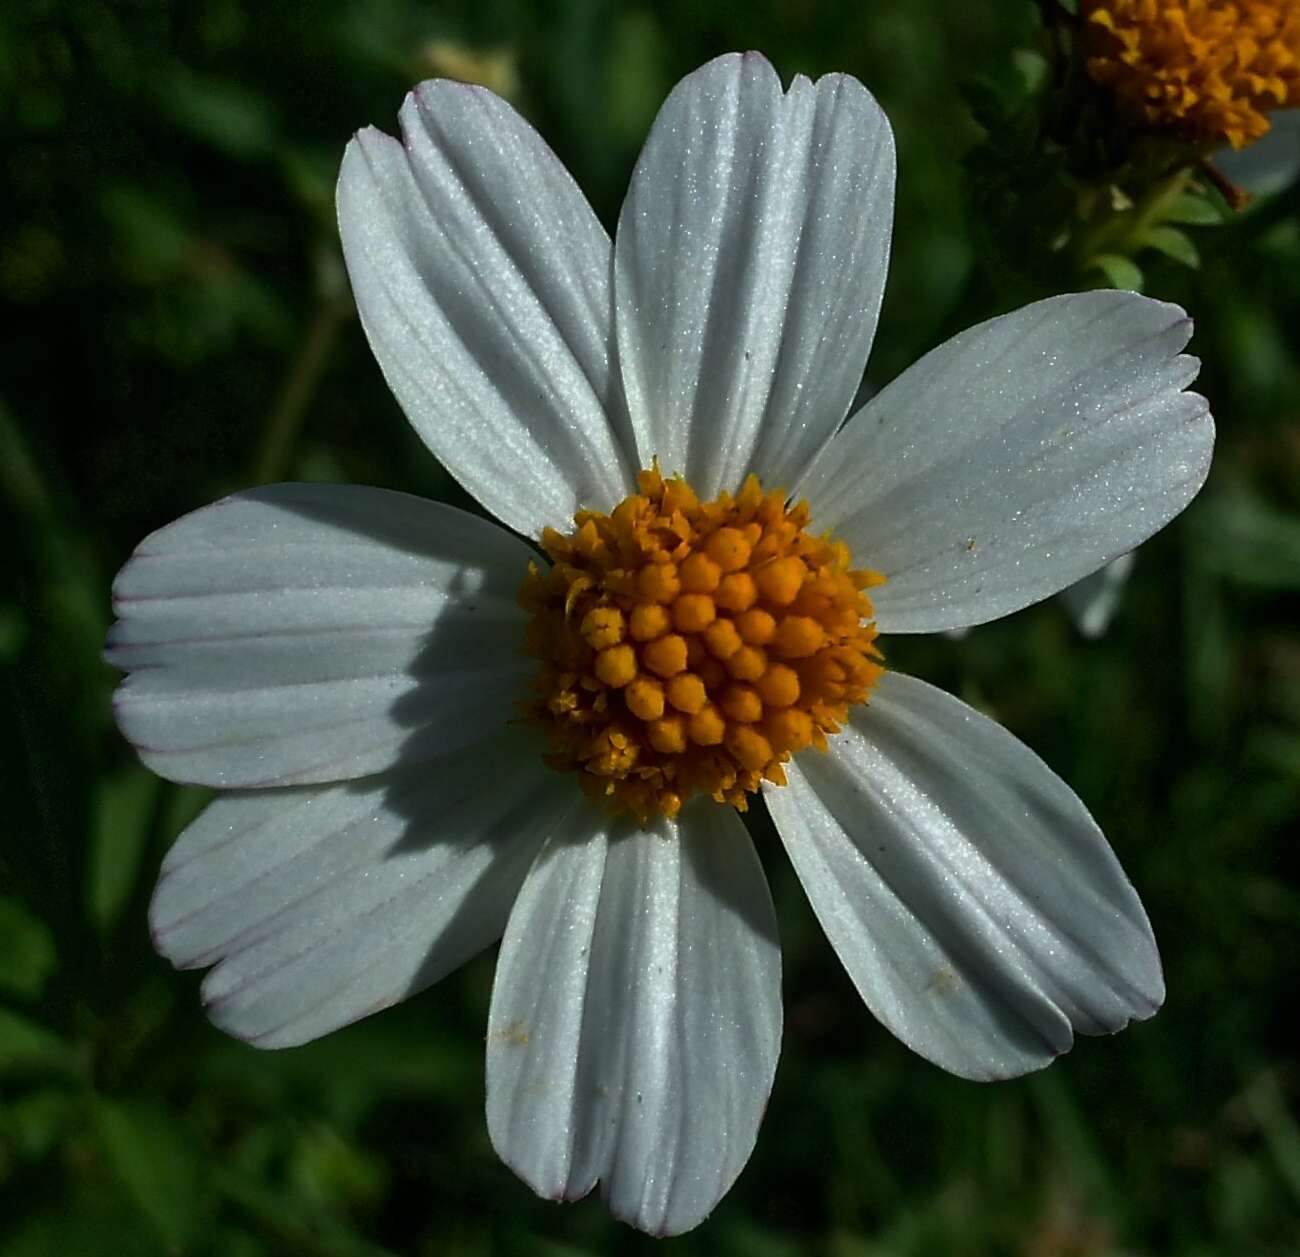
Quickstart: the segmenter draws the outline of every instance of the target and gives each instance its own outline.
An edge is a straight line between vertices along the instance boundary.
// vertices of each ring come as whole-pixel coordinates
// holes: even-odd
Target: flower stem
[[[262,440],[253,466],[252,477],[256,484],[269,483],[283,478],[306,411],[320,384],[339,330],[350,307],[345,295],[334,294],[325,297],[317,307],[304,336],[290,364],[264,427]]]

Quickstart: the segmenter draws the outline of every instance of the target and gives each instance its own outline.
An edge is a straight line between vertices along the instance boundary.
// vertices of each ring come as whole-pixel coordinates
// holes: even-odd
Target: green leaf
[[[45,983],[57,967],[57,956],[52,935],[47,926],[18,901],[7,897],[0,897],[0,990],[27,999],[33,999],[40,995]]]
[[[95,1123],[103,1150],[127,1191],[169,1244],[183,1251],[197,1232],[201,1214],[200,1169],[193,1136],[176,1116],[157,1103],[141,1100],[113,1100],[98,1096],[94,1102]]]
[[[196,252],[195,238],[172,203],[149,189],[122,180],[103,185],[99,194],[99,211],[113,234],[114,262],[120,272],[133,281],[145,284],[155,284],[183,271],[188,258]]]
[[[156,86],[158,107],[181,133],[186,133],[226,154],[247,160],[262,156],[274,149],[278,140],[278,126],[269,101],[261,94],[236,81],[199,74],[178,63],[159,77]]]
[[[167,796],[164,805],[161,826],[163,837],[169,842],[175,839],[183,829],[193,822],[204,809],[216,796],[214,791],[205,787],[172,785],[168,787]]]
[[[608,125],[613,136],[630,145],[639,144],[671,84],[671,54],[661,26],[650,11],[637,9],[624,13],[613,28],[608,64]]]
[[[1022,79],[1026,96],[1035,94],[1045,86],[1050,74],[1050,67],[1046,58],[1038,50],[1027,48],[1020,48],[1012,51],[1011,58],[1013,66]]]
[[[995,136],[1005,127],[1010,116],[1010,106],[1005,96],[988,76],[973,76],[961,82],[959,90],[976,123]]]
[[[1156,226],[1147,229],[1140,237],[1141,243],[1162,253],[1174,260],[1192,269],[1198,269],[1200,265],[1199,253],[1190,238],[1182,231],[1172,227]]]
[[[38,1160],[49,1152],[71,1124],[80,1108],[76,1093],[64,1088],[45,1087],[21,1095],[0,1109],[0,1141],[7,1143],[22,1160],[30,1162]]]
[[[374,1205],[381,1201],[387,1186],[386,1165],[381,1157],[346,1140],[335,1130],[321,1122],[304,1126],[295,1142],[292,1158],[292,1173],[297,1189],[307,1200],[327,1210],[335,1200]]]
[[[1197,516],[1197,559],[1208,569],[1235,583],[1273,590],[1300,590],[1300,521],[1291,514],[1277,510],[1253,494],[1240,491],[1227,494]]]
[[[163,785],[159,779],[139,766],[133,765],[101,782],[96,795],[86,889],[87,912],[98,930],[107,931],[116,923],[134,887],[153,816]]]
[[[28,639],[29,633],[29,626],[21,609],[14,603],[0,603],[0,665],[10,665],[16,662]]]
[[[1244,1092],[1243,1098],[1249,1111],[1260,1129],[1279,1175],[1287,1184],[1294,1199],[1300,1202],[1300,1128],[1288,1110],[1287,1104],[1275,1076],[1269,1071],[1260,1074]]]
[[[1098,1143],[1094,1125],[1088,1119],[1085,1105],[1071,1088],[1069,1078],[1063,1074],[1039,1073],[1028,1080],[1027,1091],[1042,1123],[1047,1143],[1063,1162],[1071,1165],[1073,1177],[1096,1208],[1121,1197],[1123,1190],[1102,1148]]]
[[[74,1072],[77,1065],[76,1055],[72,1048],[56,1034],[37,1022],[8,1009],[0,1007],[0,1074],[32,1070],[40,1072]]]
[[[1191,193],[1183,193],[1171,203],[1161,216],[1163,222],[1197,226],[1212,226],[1221,224],[1225,219],[1221,207],[1201,196]]]
[[[40,1209],[23,1218],[3,1238],[3,1257],[51,1257],[55,1255],[82,1257],[160,1257],[158,1240],[148,1229],[140,1227],[131,1203],[120,1195],[92,1189],[80,1190],[62,1198],[55,1207]]]
[[[1141,292],[1144,284],[1143,272],[1131,259],[1117,254],[1099,254],[1090,259],[1086,268],[1097,268],[1104,274],[1111,287],[1122,290]]]

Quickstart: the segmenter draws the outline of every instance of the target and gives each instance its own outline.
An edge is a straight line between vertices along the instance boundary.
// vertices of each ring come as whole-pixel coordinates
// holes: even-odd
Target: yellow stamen
[[[746,572],[730,573],[722,578],[715,595],[715,604],[726,611],[736,613],[743,612],[754,604],[757,599],[758,594],[753,577]]]
[[[819,747],[844,724],[850,705],[865,702],[883,670],[867,590],[884,580],[877,572],[852,569],[845,545],[809,532],[810,511],[803,501],[788,507],[780,490],[765,493],[752,475],[737,492],[703,503],[682,478],[665,479],[655,467],[639,474],[638,490],[608,514],[581,510],[569,536],[547,528],[541,542],[553,565],[546,571],[531,566],[519,598],[532,615],[526,647],[543,661],[529,715],[547,730],[553,767],[577,773],[586,793],[646,823],[656,815],[672,815],[697,792],[740,809],[764,780],[784,785],[783,764],[800,749]]]
[[[672,634],[653,641],[643,648],[642,654],[646,665],[651,671],[664,678],[670,677],[684,670],[688,660],[688,650],[685,639],[677,634]]]
[[[790,667],[778,663],[770,666],[762,677],[757,678],[755,684],[759,694],[765,704],[770,707],[782,708],[791,706],[799,697],[800,689],[798,674]]]
[[[705,554],[724,572],[729,573],[744,568],[750,557],[751,548],[743,532],[733,527],[723,526],[710,536],[705,547]]]
[[[664,714],[665,700],[664,686],[652,678],[642,677],[635,680],[628,685],[624,695],[624,700],[629,710],[641,721],[651,721],[659,718]]]
[[[751,646],[742,646],[725,661],[725,668],[731,676],[744,681],[754,681],[761,677],[767,669],[767,657],[761,649]]]
[[[722,692],[720,702],[721,709],[729,719],[743,724],[756,722],[763,715],[763,704],[756,690],[744,684],[733,684]]]
[[[622,644],[602,649],[595,657],[594,671],[597,679],[604,685],[615,688],[626,685],[635,677],[637,669],[635,651],[630,645]]]
[[[667,699],[675,709],[689,715],[697,714],[703,710],[708,700],[707,689],[701,677],[692,673],[682,673],[673,677],[667,684]]]
[[[692,741],[703,746],[713,746],[722,742],[726,731],[726,723],[715,706],[710,706],[690,718],[689,731]]]
[[[718,660],[725,660],[740,649],[743,643],[733,621],[724,618],[713,621],[704,633],[704,642],[709,652]]]
[[[789,659],[803,658],[816,654],[825,641],[825,632],[820,622],[811,616],[786,616],[780,622],[776,629],[773,645],[777,654]]]
[[[740,636],[747,643],[758,646],[767,645],[773,638],[776,631],[776,619],[771,613],[761,608],[755,607],[739,615],[735,622]]]
[[[1294,0],[1083,0],[1080,7],[1088,35],[1088,71],[1095,81],[1110,86],[1151,123],[1176,128],[1195,141],[1245,147],[1270,130],[1269,111],[1300,105],[1300,5]]]
[[[668,609],[658,603],[639,603],[633,607],[630,620],[630,634],[636,641],[650,641],[668,632],[671,625],[671,618]]]
[[[721,567],[705,554],[700,552],[694,552],[680,565],[680,576],[683,589],[692,593],[713,593],[718,587],[721,576]]]
[[[713,601],[707,594],[697,593],[684,593],[677,597],[672,606],[673,621],[675,628],[684,633],[698,633],[708,627],[716,618],[716,609]]]
[[[685,724],[680,716],[670,716],[650,722],[647,727],[649,741],[654,749],[664,754],[679,754],[686,750],[687,740]]]
[[[798,594],[807,573],[800,559],[793,556],[774,560],[758,569],[753,575],[759,594],[769,603],[780,607],[789,606]]]
[[[617,644],[623,639],[624,619],[622,611],[615,607],[602,606],[594,608],[585,615],[581,627],[582,637],[596,650]]]

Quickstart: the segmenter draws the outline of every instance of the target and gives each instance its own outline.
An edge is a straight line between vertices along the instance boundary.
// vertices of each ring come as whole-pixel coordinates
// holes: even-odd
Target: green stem
[[[39,467],[21,431],[4,403],[0,400],[0,491],[12,504],[18,514],[34,521],[47,522],[54,513],[52,497],[41,475]]]
[[[348,301],[339,297],[329,297],[319,305],[296,352],[265,424],[263,436],[252,472],[254,482],[261,485],[283,478],[306,411],[318,388],[329,360],[331,350],[349,307]]]
[[[1147,229],[1161,221],[1166,210],[1184,193],[1192,175],[1192,167],[1183,167],[1162,184],[1158,184],[1138,206],[1129,236],[1131,240],[1138,240]]]

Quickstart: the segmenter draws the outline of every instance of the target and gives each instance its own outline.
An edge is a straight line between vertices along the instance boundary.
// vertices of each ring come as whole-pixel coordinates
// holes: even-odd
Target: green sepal
[[[1174,227],[1162,226],[1153,226],[1144,231],[1140,238],[1140,244],[1154,249],[1189,268],[1198,269],[1200,265],[1199,254],[1191,239],[1182,231]]]
[[[1181,195],[1174,200],[1161,216],[1162,222],[1193,226],[1213,226],[1222,224],[1225,220],[1224,210],[1221,206],[1203,196],[1188,192]]]

